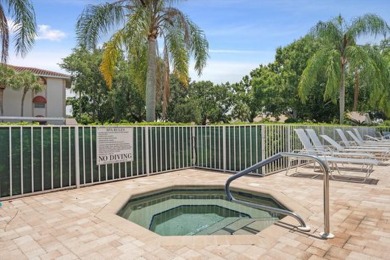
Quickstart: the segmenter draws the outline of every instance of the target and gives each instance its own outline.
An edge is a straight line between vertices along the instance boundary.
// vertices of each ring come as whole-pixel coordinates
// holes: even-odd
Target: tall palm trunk
[[[162,112],[162,116],[165,121],[167,119],[167,115],[168,101],[170,95],[169,80],[169,73],[168,71],[164,71],[164,73],[163,78],[164,76],[163,85],[163,97]],[[168,64],[167,66],[169,66]]]
[[[4,90],[6,89],[0,86],[0,114],[2,117],[4,112],[3,107],[3,102]]]
[[[157,68],[156,59],[156,43],[157,45],[156,38],[153,37],[149,37],[148,42],[148,67],[147,71],[146,90],[146,95],[145,99],[146,105],[146,120],[147,122],[151,122],[155,121],[156,95],[156,72]]]
[[[23,93],[21,101],[21,117],[23,117],[24,113],[24,102],[27,91],[24,90]]]
[[[355,71],[354,94],[354,100],[353,107],[353,111],[357,111],[358,105],[359,88],[359,73],[357,68],[356,67]]]
[[[339,114],[340,124],[343,124],[344,122],[345,103],[345,64],[344,59],[342,59],[341,64],[341,70],[340,89],[340,93],[339,98],[340,96],[339,105],[339,110],[340,116]]]

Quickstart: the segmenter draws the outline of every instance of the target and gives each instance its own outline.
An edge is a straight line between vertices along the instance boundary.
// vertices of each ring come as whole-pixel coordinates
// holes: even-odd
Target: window
[[[34,108],[45,108],[46,104],[44,103],[34,103]]]
[[[41,96],[38,96],[34,97],[32,101],[34,104],[34,108],[45,108],[46,106],[47,101],[45,97]]]

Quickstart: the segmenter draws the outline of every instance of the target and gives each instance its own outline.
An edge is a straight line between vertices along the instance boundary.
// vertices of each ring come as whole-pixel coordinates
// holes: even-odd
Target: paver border
[[[161,236],[117,215],[117,213],[128,201],[131,197],[159,192],[173,188],[184,188],[190,186],[196,186],[192,183],[190,183],[178,180],[174,183],[167,183],[156,185],[148,185],[130,190],[122,190],[102,209],[97,213],[96,217],[118,229],[145,243],[151,240],[155,240],[164,245],[173,245],[193,243],[204,243],[208,245],[231,244],[251,245],[261,243],[271,243],[270,238],[278,239],[274,236],[269,236],[269,234],[278,234],[282,235],[289,232],[295,232],[309,235],[313,235],[313,230],[309,232],[303,232],[298,230],[297,222],[294,218],[287,216],[283,218],[279,221],[269,227],[258,233],[253,235],[240,235],[228,236],[224,235],[202,236]],[[231,185],[235,189],[263,194],[267,196],[271,196],[288,208],[296,212],[306,221],[314,213],[299,204],[292,199],[280,192],[263,188],[259,188],[254,182],[253,185],[247,186],[237,184]],[[225,188],[220,184],[196,184],[198,186],[208,188]]]

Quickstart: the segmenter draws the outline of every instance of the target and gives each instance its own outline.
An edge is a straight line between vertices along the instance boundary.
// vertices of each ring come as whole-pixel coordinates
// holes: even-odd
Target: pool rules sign
[[[131,161],[133,161],[133,128],[123,127],[100,127],[96,129],[97,137],[97,165],[100,165],[116,163]]]

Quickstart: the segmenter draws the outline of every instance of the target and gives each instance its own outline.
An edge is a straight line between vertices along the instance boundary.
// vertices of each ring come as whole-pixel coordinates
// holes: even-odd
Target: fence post
[[[196,157],[196,147],[197,143],[196,132],[197,127],[193,126],[195,127],[192,127],[191,133],[192,143],[192,166],[195,167],[196,167],[196,162],[197,164]]]
[[[265,159],[266,158],[265,153],[265,125],[261,125],[261,161]]]
[[[149,127],[147,126],[143,129],[145,129],[145,160],[146,166],[145,170],[148,177],[150,173],[150,164],[149,141]]]
[[[77,126],[75,126],[75,166],[76,188],[80,188],[80,162],[79,158],[80,154],[79,147],[79,127]]]
[[[287,130],[287,146],[288,152],[292,152],[291,145],[292,141],[291,134],[291,127],[292,126],[288,125]]]
[[[227,159],[226,146],[227,139],[226,138],[226,126],[222,126],[223,128],[222,127],[223,131],[222,133],[223,149],[222,153],[223,159],[223,172],[226,172],[227,166],[226,168],[227,163]]]
[[[9,132],[9,170],[10,168],[9,175],[10,180],[9,183],[10,193],[10,197],[12,197],[13,193],[13,177],[12,158],[12,128],[10,127],[8,128]]]

